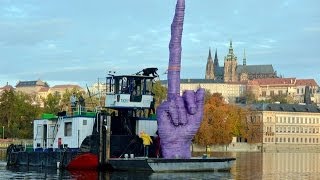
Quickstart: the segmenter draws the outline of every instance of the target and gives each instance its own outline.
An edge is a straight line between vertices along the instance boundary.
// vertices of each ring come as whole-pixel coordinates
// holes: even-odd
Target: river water
[[[142,179],[184,179],[182,180],[191,179],[256,179],[302,179],[320,179],[320,153],[254,153],[212,153],[211,157],[220,157],[224,156],[237,158],[230,172],[223,172],[179,173],[160,173],[130,172],[132,173],[124,172],[113,172],[81,171],[74,171],[70,172],[68,171],[50,170],[38,168],[7,168],[5,161],[0,161],[0,179],[121,179],[125,180]]]

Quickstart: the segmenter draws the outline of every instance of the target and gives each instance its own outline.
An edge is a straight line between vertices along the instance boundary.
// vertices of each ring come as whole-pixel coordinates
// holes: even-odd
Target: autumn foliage
[[[204,110],[204,115],[203,120],[198,132],[195,137],[194,142],[204,146],[208,145],[219,144],[228,144],[232,141],[232,137],[236,137],[247,138],[248,134],[248,127],[247,118],[248,112],[243,108],[233,105],[226,103],[221,95],[222,94],[215,93],[211,95],[206,95]]]

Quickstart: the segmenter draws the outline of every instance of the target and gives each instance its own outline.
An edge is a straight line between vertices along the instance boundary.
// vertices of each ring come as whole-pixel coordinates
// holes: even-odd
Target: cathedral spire
[[[232,40],[230,40],[229,54],[232,55],[233,53]]]
[[[246,66],[246,53],[244,48],[244,53],[243,62],[243,66]]]
[[[217,48],[215,52],[214,64],[216,67],[220,65],[219,64],[217,53]]]
[[[208,62],[210,58],[211,59],[212,59],[211,52],[211,48],[209,48],[209,49]]]
[[[209,52],[208,57],[206,68],[205,79],[214,79],[214,65],[211,54],[211,48],[209,48]]]

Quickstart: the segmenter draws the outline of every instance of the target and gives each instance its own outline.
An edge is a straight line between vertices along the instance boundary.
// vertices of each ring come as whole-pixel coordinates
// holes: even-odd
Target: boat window
[[[87,120],[83,120],[83,125],[87,125]]]
[[[67,136],[72,136],[72,122],[65,122],[64,135]]]
[[[42,132],[42,127],[43,126],[39,125],[37,127],[37,136],[41,136]]]

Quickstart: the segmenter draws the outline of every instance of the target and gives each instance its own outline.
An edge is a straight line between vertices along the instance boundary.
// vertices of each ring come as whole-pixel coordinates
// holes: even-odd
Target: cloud
[[[303,30],[307,32],[320,32],[320,26],[315,26],[311,27],[304,27]]]
[[[12,6],[4,7],[3,9],[4,13],[3,16],[7,18],[23,18],[27,17],[27,14],[23,9],[19,8],[16,6],[10,5]]]
[[[22,21],[18,21],[0,22],[0,44],[5,46],[28,45],[34,45],[46,41],[54,40],[60,38],[65,34],[69,27],[70,21],[66,19],[46,19],[48,20],[28,21],[26,22]]]
[[[130,35],[128,38],[133,41],[141,41],[143,38],[143,36],[139,34],[134,34],[136,35]]]
[[[262,48],[267,49],[271,49],[272,47],[272,46],[265,44],[259,44],[256,46]]]

